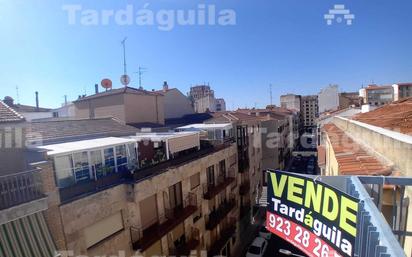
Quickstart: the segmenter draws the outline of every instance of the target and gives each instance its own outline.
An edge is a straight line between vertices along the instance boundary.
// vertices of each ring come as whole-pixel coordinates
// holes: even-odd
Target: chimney
[[[163,88],[163,92],[167,92],[167,91],[169,88],[167,82],[168,81],[164,81]]]
[[[36,90],[35,94],[36,100],[36,109],[39,110],[39,102],[38,93]]]
[[[99,93],[98,84],[95,84],[95,94],[98,94]]]

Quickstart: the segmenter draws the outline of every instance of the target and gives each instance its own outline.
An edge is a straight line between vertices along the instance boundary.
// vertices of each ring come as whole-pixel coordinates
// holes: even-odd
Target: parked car
[[[265,226],[262,226],[259,231],[259,236],[267,240],[270,240],[272,233],[270,231],[269,232]]]
[[[261,237],[257,237],[257,239],[256,237],[251,245],[250,245],[248,250],[246,254],[246,257],[262,257],[264,254],[266,250],[267,246],[267,240]]]

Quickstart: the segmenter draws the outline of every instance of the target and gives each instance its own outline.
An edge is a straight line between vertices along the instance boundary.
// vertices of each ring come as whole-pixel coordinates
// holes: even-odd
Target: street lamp
[[[305,257],[305,256],[297,254],[292,253],[291,251],[284,249],[280,249],[279,252],[285,255],[292,256],[301,257]]]

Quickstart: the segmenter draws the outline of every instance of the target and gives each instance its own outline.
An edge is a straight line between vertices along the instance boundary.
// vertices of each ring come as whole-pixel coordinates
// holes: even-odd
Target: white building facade
[[[338,85],[329,85],[329,86],[321,90],[318,95],[319,113],[322,113],[326,111],[333,111],[338,109],[339,107],[339,89]]]

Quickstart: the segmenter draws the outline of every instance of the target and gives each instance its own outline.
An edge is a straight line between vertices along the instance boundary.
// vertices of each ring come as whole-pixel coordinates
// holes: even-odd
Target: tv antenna
[[[121,43],[123,47],[123,53],[124,61],[123,59],[124,65],[124,75],[127,75],[127,71],[126,58],[126,43],[127,37],[125,37],[121,42]]]
[[[17,84],[16,87],[16,92],[17,104],[20,104],[19,97],[19,88]]]
[[[142,88],[142,77],[143,73],[147,72],[147,68],[139,66],[138,69],[138,71],[134,73],[137,73],[138,74],[139,84],[139,88]]]

